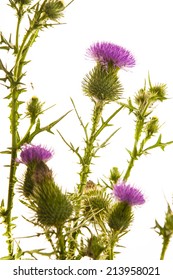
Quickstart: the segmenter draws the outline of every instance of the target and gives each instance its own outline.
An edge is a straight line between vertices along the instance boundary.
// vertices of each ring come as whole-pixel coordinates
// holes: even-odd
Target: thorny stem
[[[18,53],[19,41],[19,34],[20,24],[22,19],[22,15],[18,13],[18,18],[16,32],[16,38],[15,49],[16,47],[15,52]],[[21,5],[19,10],[20,12],[21,7]]]
[[[18,21],[16,31],[16,50],[17,52],[15,65],[14,70],[14,75],[13,77],[14,81],[11,85],[11,113],[10,117],[11,125],[11,140],[12,144],[11,149],[11,157],[10,170],[9,183],[8,194],[7,205],[6,228],[7,240],[9,256],[13,258],[13,248],[12,225],[12,210],[13,206],[14,188],[16,180],[15,176],[16,172],[16,163],[15,161],[17,156],[17,152],[18,122],[18,117],[19,119],[18,111],[18,107],[19,85],[19,80],[21,75],[22,69],[24,64],[22,62],[25,57],[28,50],[26,50],[26,52],[23,57],[22,55],[28,39],[32,32],[32,28],[29,28],[24,37],[22,43],[20,47],[20,49],[18,49],[19,26],[20,24],[21,18],[18,18]],[[30,44],[26,47],[30,48]],[[34,41],[32,40],[31,44]]]
[[[67,259],[66,258],[65,241],[65,239],[62,232],[62,229],[59,229],[57,232],[57,236],[58,240],[57,243],[57,247],[59,247],[59,258],[57,259],[63,260]]]
[[[165,237],[164,238],[162,248],[161,255],[160,256],[160,260],[164,260],[165,254],[169,244],[171,236],[170,235]]]
[[[112,236],[110,238],[109,255],[109,260],[113,260],[114,258],[114,251],[115,243],[117,242],[118,238],[118,234],[113,232],[112,231]]]
[[[131,171],[134,165],[135,160],[137,160],[138,154],[138,142],[139,142],[143,127],[144,123],[144,120],[138,119],[136,124],[135,137],[134,145],[132,151],[130,155],[130,160],[126,171],[123,179],[125,182],[129,178]]]
[[[21,45],[19,47],[19,34],[21,21],[24,13],[23,9],[22,4],[17,11],[17,21],[15,39],[14,55],[16,58],[13,72],[13,76],[10,82],[11,94],[10,92],[11,100],[10,104],[11,110],[10,116],[11,128],[11,155],[10,168],[9,183],[7,203],[6,216],[6,233],[7,237],[8,251],[10,259],[14,259],[14,254],[12,230],[13,229],[12,220],[13,199],[14,195],[14,187],[16,182],[16,178],[15,176],[17,167],[16,163],[17,151],[20,142],[18,133],[19,117],[18,109],[20,102],[19,104],[18,98],[21,92],[20,88],[22,75],[23,66],[25,65],[25,59],[29,49],[32,45],[38,35],[39,30],[43,27],[46,20],[46,16],[41,16],[46,0],[44,0],[40,8],[37,2],[35,14],[32,20],[33,21],[29,20],[30,24],[29,28],[23,38]],[[55,249],[51,239],[49,239],[54,250]],[[40,25],[36,25],[40,22]],[[73,2],[72,0],[69,4]]]
[[[89,139],[86,139],[86,146],[84,150],[84,155],[81,162],[82,164],[82,168],[80,174],[80,183],[78,186],[79,194],[81,195],[87,182],[88,175],[90,172],[90,167],[92,159],[95,155],[94,150],[94,143],[96,139],[97,135],[96,134],[97,130],[102,114],[103,109],[104,107],[104,103],[102,102],[96,102],[94,108],[92,120],[92,126],[90,135]],[[76,242],[78,234],[78,231],[75,231],[72,235],[73,240],[70,242],[70,246],[69,251],[72,252],[74,258],[75,254],[76,246]],[[77,210],[76,213],[76,218],[80,217],[79,216],[79,210]],[[75,222],[74,224],[74,228],[78,226],[78,222]],[[80,203],[79,201],[78,209],[80,209]]]
[[[16,158],[16,148],[12,147],[11,160],[10,176],[9,181],[8,197],[7,204],[7,213],[6,222],[7,226],[6,228],[7,236],[7,240],[9,256],[12,258],[13,258],[13,243],[12,230],[12,226],[11,222],[12,222],[11,212],[13,207],[13,203],[14,191],[15,180],[16,164],[14,159]],[[13,136],[12,141],[15,142],[15,137],[14,138]]]
[[[47,231],[46,230],[45,235],[47,239],[50,243],[54,252],[55,255],[58,260],[58,256],[59,257],[55,246],[52,240],[49,232]]]
[[[114,243],[112,244],[111,245],[109,251],[109,260],[113,260],[114,258],[114,252],[113,251],[115,243]]]
[[[17,156],[17,144],[18,124],[18,113],[17,109],[18,95],[18,86],[13,86],[15,85],[11,84],[12,91],[11,92],[11,113],[10,117],[11,125],[11,139],[12,145],[11,150],[12,148],[11,155],[10,171],[9,182],[8,194],[7,205],[7,213],[6,222],[7,226],[6,230],[7,234],[7,240],[9,256],[13,258],[13,247],[12,226],[12,213],[13,203],[14,191],[14,187],[16,180],[15,176],[16,170],[16,164],[15,160]],[[17,57],[16,56],[16,61],[14,69],[14,82],[17,82],[18,78],[19,78],[18,73],[20,59],[19,58],[19,53],[21,53],[21,51],[19,51]]]
[[[94,147],[94,143],[96,139],[96,134],[100,119],[101,119],[102,113],[104,107],[104,103],[102,102],[96,102],[95,105],[93,115],[91,133],[89,138],[86,142],[86,146],[84,150],[84,155],[82,161],[82,169],[80,173],[80,177],[79,192],[82,193],[85,185],[86,185],[87,181],[88,175],[90,172],[90,167],[92,159],[95,155]]]

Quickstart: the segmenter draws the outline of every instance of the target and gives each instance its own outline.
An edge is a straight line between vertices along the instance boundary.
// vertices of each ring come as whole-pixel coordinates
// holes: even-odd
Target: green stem
[[[22,72],[22,69],[24,65],[25,61],[25,59],[30,48],[34,42],[37,36],[38,36],[39,30],[38,28],[33,34],[29,34],[27,35],[31,37],[30,38],[28,37],[29,40],[28,41],[24,47],[22,54],[22,55],[19,65],[18,72],[18,76],[19,78]]]
[[[19,35],[20,25],[22,18],[24,14],[23,8],[23,4],[20,4],[19,10],[18,8],[17,11],[17,20],[18,18],[17,23],[16,32],[16,36],[15,40],[16,38],[15,45],[15,51],[16,55],[18,53],[19,45]]]
[[[11,126],[11,132],[12,136],[11,141],[12,142],[11,149],[12,149],[11,156],[10,170],[9,183],[8,194],[7,203],[6,232],[7,236],[8,252],[10,257],[13,258],[13,251],[12,222],[12,210],[13,206],[14,188],[16,180],[15,173],[16,175],[16,163],[17,151],[18,129],[18,120],[19,116],[18,111],[18,99],[19,93],[18,91],[19,87],[18,80],[20,77],[22,71],[23,63],[20,62],[24,60],[23,59],[22,54],[29,37],[32,32],[32,28],[29,29],[25,35],[19,50],[18,49],[18,42],[20,19],[18,19],[16,35],[16,50],[18,50],[14,70],[14,82],[11,83],[11,112],[10,116]],[[13,84],[16,83],[16,85]],[[30,44],[28,47],[29,48]]]
[[[136,123],[135,135],[135,139],[132,151],[130,153],[130,161],[129,161],[127,169],[123,178],[124,181],[127,181],[128,177],[129,179],[130,174],[135,162],[138,158],[137,159],[138,155],[138,145],[142,131],[144,123],[144,119],[138,119]]]
[[[47,239],[50,243],[54,253],[57,259],[59,258],[56,248],[52,240],[49,232],[47,231],[45,231],[45,235]]]
[[[61,229],[59,230],[58,231],[57,237],[58,239],[59,255],[59,259],[62,260],[66,260],[66,256],[65,243],[65,239],[62,233],[62,229]]]
[[[114,260],[114,251],[113,253],[114,246],[110,246],[109,256],[109,260]]]
[[[21,17],[18,18],[16,33],[16,41],[15,48],[16,46],[15,52],[18,53],[19,41],[19,30],[21,21]]]
[[[79,194],[81,195],[85,186],[87,182],[88,175],[90,172],[90,167],[92,159],[95,155],[94,148],[94,143],[96,139],[97,135],[97,130],[102,114],[103,109],[104,107],[104,103],[102,102],[96,102],[94,108],[92,120],[92,126],[90,135],[89,139],[85,139],[86,145],[85,149],[84,150],[84,155],[81,161],[82,165],[82,168],[80,174],[80,183],[78,186]],[[72,235],[72,239],[69,246],[69,251],[72,257],[75,257],[75,251],[77,247],[77,243],[76,241],[80,230],[76,230]],[[78,225],[78,218],[80,214],[80,202],[79,200],[75,217],[76,215],[77,220],[74,224],[73,228],[76,228]]]
[[[104,107],[104,103],[102,102],[96,102],[95,105],[93,115],[91,133],[89,138],[86,142],[86,146],[84,150],[84,155],[82,161],[82,169],[80,173],[80,177],[79,192],[82,193],[85,186],[87,182],[88,175],[90,172],[90,168],[91,162],[94,156],[95,156],[94,148],[94,143],[96,139],[97,134],[97,130],[102,114],[103,109]]]
[[[31,130],[34,124],[35,123],[31,122],[27,131],[23,137],[18,144],[18,148],[20,148],[23,144],[28,142],[28,139],[30,135]]]
[[[164,238],[162,248],[161,255],[160,256],[160,260],[164,260],[165,254],[169,244],[171,236],[170,235],[165,237]]]
[[[6,222],[7,226],[6,228],[7,236],[7,240],[9,256],[12,258],[13,258],[13,245],[12,228],[12,219],[11,214],[13,206],[14,189],[15,181],[16,164],[15,163],[16,153],[16,149],[12,147],[11,160],[10,176],[9,181],[8,195],[7,206],[7,213]],[[13,138],[14,140],[14,137]]]
[[[108,258],[109,256],[109,260],[114,260],[114,250],[115,244],[118,240],[118,234],[114,232],[112,232],[112,236],[108,237],[110,239],[109,254]]]

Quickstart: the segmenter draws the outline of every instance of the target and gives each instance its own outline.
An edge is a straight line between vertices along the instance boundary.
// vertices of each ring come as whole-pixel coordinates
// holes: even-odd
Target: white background
[[[30,63],[27,67],[27,76],[26,81],[29,93],[23,95],[23,100],[27,101],[34,95],[38,96],[40,100],[45,101],[47,107],[53,104],[58,104],[42,118],[42,125],[47,124],[60,116],[72,108],[70,97],[73,98],[85,122],[89,120],[92,110],[92,104],[82,92],[81,87],[81,82],[84,76],[92,67],[93,63],[85,58],[86,48],[96,41],[110,41],[129,49],[134,55],[137,62],[136,67],[128,71],[121,71],[120,77],[124,87],[124,97],[132,96],[144,85],[144,81],[150,72],[152,83],[166,83],[169,100],[158,105],[154,114],[159,117],[164,143],[173,139],[173,105],[172,94],[173,80],[172,76],[173,54],[172,28],[173,24],[172,11],[172,1],[166,0],[162,1],[156,0],[76,0],[67,9],[63,20],[66,24],[41,32],[29,55]],[[172,178],[173,154],[173,146],[169,146],[163,151],[154,149],[148,157],[143,157],[137,162],[128,181],[142,190],[147,200],[145,205],[135,209],[135,218],[131,232],[120,241],[127,248],[120,248],[121,254],[117,255],[118,260],[130,259],[151,260],[159,260],[162,239],[152,229],[156,219],[162,224],[164,220],[164,214],[166,210],[166,201],[172,202],[173,187]],[[90,179],[96,182],[98,178],[109,175],[110,168],[117,165],[121,171],[126,170],[128,155],[125,148],[131,149],[133,142],[133,132],[134,124],[133,117],[123,110],[114,121],[115,128],[122,127],[112,140],[109,146],[100,153],[101,157],[95,161]],[[33,143],[42,144],[55,149],[55,157],[48,163],[53,169],[56,177],[57,183],[66,190],[72,190],[78,181],[77,173],[79,169],[75,155],[69,152],[54,129],[55,135],[43,134],[37,137]],[[74,111],[56,126],[67,139],[76,145],[82,146],[82,130],[76,119]],[[1,86],[0,91],[0,145],[2,150],[10,145],[9,124],[8,120],[9,110],[7,109],[8,101],[3,99],[8,92]],[[15,31],[15,16],[7,5],[8,1],[1,0],[0,7],[0,28],[7,37]],[[0,165],[0,198],[7,197],[7,183],[8,169],[2,166],[9,163],[7,156],[1,156]],[[18,219],[18,228],[15,232],[15,236],[22,236],[32,234],[33,230],[29,224],[20,219]],[[45,246],[44,241],[36,238],[35,242],[28,240],[21,241],[22,248],[41,248]],[[16,209],[14,215],[27,214],[18,201],[16,196],[15,205]],[[11,58],[1,51],[0,56],[4,63],[12,66]],[[116,109],[116,105],[107,105],[104,115],[107,116]],[[5,255],[4,240],[0,238],[0,256]],[[166,254],[165,260],[171,260],[173,247],[171,244]],[[21,133],[25,131],[27,122],[21,122]],[[22,179],[22,169],[18,175]]]

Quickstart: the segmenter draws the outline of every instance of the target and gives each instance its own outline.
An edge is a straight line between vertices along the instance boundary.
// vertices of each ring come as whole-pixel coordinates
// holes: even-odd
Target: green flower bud
[[[157,117],[152,117],[150,121],[146,123],[145,131],[147,138],[149,138],[153,135],[158,132],[159,128],[159,121]]]
[[[135,102],[139,107],[144,106],[146,105],[149,99],[149,96],[145,89],[140,89],[135,96]]]
[[[162,101],[166,99],[167,99],[166,94],[166,88],[167,88],[165,84],[160,84],[150,87],[149,92],[150,98],[154,101]]]
[[[87,215],[92,216],[94,217],[90,219],[93,220],[93,218],[97,218],[102,217],[102,220],[108,211],[108,209],[110,202],[110,198],[105,194],[101,191],[94,191],[90,190],[92,191],[86,193],[84,200],[84,213],[85,217]]]
[[[64,5],[62,1],[56,0],[50,0],[47,2],[46,3],[44,7],[44,11],[47,16],[50,20],[54,20],[55,21],[61,17],[63,16],[62,12],[64,9]]]
[[[105,247],[101,244],[103,244],[103,240],[100,239],[102,238],[93,235],[89,240],[88,238],[88,243],[86,248],[85,251],[84,255],[92,258],[95,260],[99,259],[100,254],[105,250]]]
[[[126,230],[130,225],[133,219],[132,208],[127,202],[120,202],[115,204],[108,217],[108,224],[114,231],[118,231],[122,232]]]
[[[35,187],[33,193],[33,198],[35,205],[35,210],[36,214],[37,222],[43,226],[49,227],[54,226],[57,228],[61,227],[67,220],[71,216],[73,209],[73,208],[67,196],[68,195],[63,194],[59,187],[55,184],[53,180],[48,180],[42,184]]]
[[[121,175],[119,172],[119,171],[117,167],[113,167],[110,171],[110,178],[109,178],[111,182],[111,183],[116,184],[119,179]]]
[[[93,100],[97,101],[101,101],[107,103],[114,101],[119,99],[121,95],[123,90],[120,82],[117,75],[117,71],[111,67],[110,66],[107,70],[102,65],[98,64],[96,65],[92,71],[89,72],[83,80],[82,84],[83,90],[87,96],[88,96]]]
[[[26,116],[28,116],[31,120],[31,122],[34,122],[38,116],[42,113],[42,107],[44,103],[41,103],[37,97],[33,96],[30,101],[29,101],[27,105],[27,109]]]

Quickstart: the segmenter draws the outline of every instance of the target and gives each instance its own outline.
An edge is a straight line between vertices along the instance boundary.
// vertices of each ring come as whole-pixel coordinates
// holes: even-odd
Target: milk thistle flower
[[[124,183],[126,182],[121,182],[114,185],[113,193],[115,197],[116,198],[120,201],[122,202],[126,202],[131,206],[144,204],[145,202],[144,196],[143,195],[139,190],[135,188],[130,186],[131,185]]]
[[[90,46],[91,47],[87,49],[87,56],[93,58],[94,60],[107,68],[108,68],[109,65],[112,65],[115,69],[119,68],[123,68],[125,67],[130,68],[134,66],[135,66],[135,59],[131,53],[126,49],[118,45],[108,42],[98,42],[94,44]]]
[[[52,151],[47,149],[47,148],[40,146],[42,145],[37,145],[27,144],[22,147],[22,150],[20,154],[20,159],[17,159],[17,162],[22,163],[26,165],[27,165],[33,162],[46,162],[53,157],[53,153]]]

